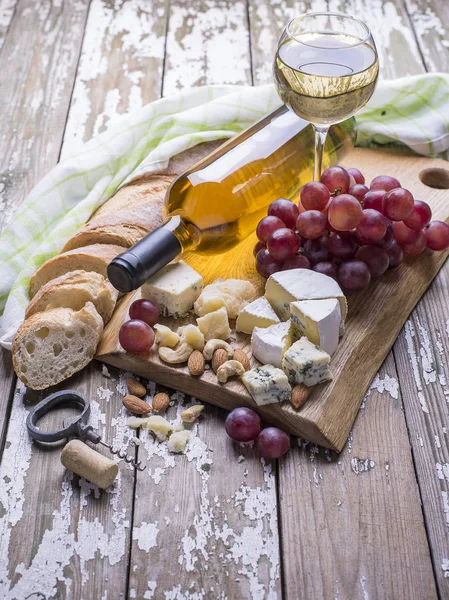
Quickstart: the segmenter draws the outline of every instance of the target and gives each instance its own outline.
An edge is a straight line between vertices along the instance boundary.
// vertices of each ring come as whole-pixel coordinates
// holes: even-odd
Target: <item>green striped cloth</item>
[[[90,215],[125,183],[145,172],[151,172],[166,166],[170,157],[201,142],[232,137],[279,105],[280,101],[272,85],[259,87],[239,86],[207,86],[156,101],[131,114],[124,116],[104,133],[91,140],[59,164],[32,190],[0,237],[0,312],[1,316],[0,343],[10,349],[12,338],[23,319],[26,306],[29,301],[28,290],[30,277],[41,264],[59,252],[69,237],[89,219]],[[433,155],[449,148],[449,74],[429,74],[379,83],[370,103],[357,115],[359,144],[399,142],[422,154]]]

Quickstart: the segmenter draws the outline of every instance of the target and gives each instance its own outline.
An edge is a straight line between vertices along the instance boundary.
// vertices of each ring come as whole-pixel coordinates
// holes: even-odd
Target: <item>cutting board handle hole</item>
[[[439,189],[449,189],[449,170],[442,168],[428,168],[430,169],[425,169],[419,173],[419,178],[422,183],[427,186],[432,188]]]

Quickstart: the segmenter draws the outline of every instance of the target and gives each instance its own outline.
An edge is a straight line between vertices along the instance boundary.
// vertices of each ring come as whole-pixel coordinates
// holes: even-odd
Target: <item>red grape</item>
[[[396,241],[400,244],[410,244],[415,242],[418,238],[420,232],[410,228],[402,221],[393,222],[394,237]]]
[[[320,262],[327,261],[329,257],[329,253],[326,247],[322,243],[319,238],[316,240],[307,240],[304,246],[304,254],[309,260],[312,266]]]
[[[299,214],[301,214],[306,211],[306,210],[303,205],[302,205],[300,201],[298,204],[298,208]]]
[[[361,220],[363,211],[361,206],[357,199],[347,194],[342,194],[333,198],[328,213],[329,224],[335,229],[339,231],[348,231],[356,227]]]
[[[119,341],[124,350],[133,353],[141,353],[148,352],[153,345],[155,336],[152,328],[148,324],[141,320],[134,319],[124,322],[119,331]]]
[[[401,186],[400,182],[396,178],[388,176],[376,176],[372,181],[370,185],[370,190],[380,190],[389,191],[396,188],[400,188]]]
[[[356,254],[356,258],[366,263],[369,269],[372,278],[380,277],[389,267],[389,258],[386,251],[376,246],[370,245],[366,245],[359,248]]]
[[[396,188],[398,189],[393,189],[386,194],[382,202],[382,211],[385,216],[393,221],[401,221],[407,218],[413,212],[414,204],[414,200],[412,194],[404,188]]]
[[[139,299],[132,303],[129,309],[129,315],[131,319],[135,319],[143,321],[147,324],[151,326],[155,324],[159,317],[159,310],[156,305],[149,300],[145,299]]]
[[[383,215],[374,209],[365,209],[363,211],[362,218],[356,229],[358,236],[365,241],[372,243],[378,242],[385,236],[387,228],[387,221]]]
[[[337,233],[332,235],[328,238],[326,242],[326,246],[333,257],[345,260],[352,258],[355,254],[357,249],[357,241],[353,235],[342,235]]]
[[[265,216],[259,223],[256,230],[256,234],[258,238],[261,242],[266,243],[271,234],[276,230],[281,228],[285,228],[285,224],[278,217],[272,216]]]
[[[409,244],[403,244],[402,247],[404,254],[409,255],[417,255],[422,253],[426,247],[427,242],[427,238],[425,233],[423,231],[419,232],[417,240],[413,243]]]
[[[353,176],[351,175],[349,175],[349,188],[354,187],[356,184],[356,182]]]
[[[307,211],[299,215],[296,223],[296,227],[301,236],[307,239],[317,239],[326,231],[327,217],[317,210],[307,210]]]
[[[384,197],[386,193],[382,190],[370,190],[365,194],[363,201],[363,205],[365,209],[373,209],[379,211],[377,212],[383,213],[382,206],[382,202]]]
[[[268,209],[268,215],[278,217],[284,223],[286,227],[290,229],[294,229],[299,212],[297,205],[291,201],[283,198],[280,198],[271,203]]]
[[[356,182],[356,184],[365,184],[365,179],[363,175],[358,168],[349,168],[345,170],[347,171],[349,175],[353,176]]]
[[[327,187],[331,194],[338,194],[342,193],[345,194],[348,190],[350,186],[350,177],[348,173],[344,168],[337,166],[330,167],[323,172],[319,181]]]
[[[260,455],[266,458],[279,458],[287,453],[290,448],[290,438],[288,434],[281,430],[275,427],[267,427],[261,431],[257,438],[256,445]]]
[[[267,249],[261,249],[257,255],[256,260],[256,269],[259,274],[263,277],[267,279],[274,273],[280,271],[282,268],[282,262],[275,260],[270,254]]]
[[[255,440],[261,431],[262,423],[258,414],[250,408],[242,407],[232,410],[227,416],[225,422],[225,430],[229,437],[235,441],[244,442]]]
[[[403,252],[402,248],[399,243],[394,239],[388,248],[387,248],[386,252],[389,258],[389,268],[394,268],[398,266],[402,262],[403,258]]]
[[[362,184],[356,184],[352,186],[348,189],[348,194],[353,196],[361,203],[363,202],[365,195],[369,192],[369,188],[366,186]]]
[[[387,224],[387,230],[385,236],[381,240],[376,243],[376,245],[384,249],[385,250],[389,247],[394,239],[394,232],[393,228],[392,223],[388,221]]]
[[[306,210],[323,210],[329,201],[330,195],[328,188],[322,183],[313,181],[304,185],[300,193],[301,203]]]
[[[366,263],[360,260],[352,259],[341,264],[338,269],[338,283],[348,292],[354,292],[362,289],[370,283],[371,279],[370,271]]]
[[[313,270],[319,273],[321,273],[330,277],[337,281],[337,269],[336,265],[328,261],[324,261],[318,263],[314,265]]]
[[[263,242],[259,241],[258,241],[254,247],[253,251],[254,257],[256,257],[259,251],[266,248],[266,246]]]
[[[288,259],[283,263],[282,270],[288,270],[301,268],[302,269],[311,269],[311,264],[307,257],[301,254],[300,254]]]
[[[412,212],[407,219],[404,219],[404,223],[409,227],[415,230],[419,231],[425,227],[430,221],[432,216],[432,211],[427,203],[419,200],[414,200],[414,207]]]
[[[449,226],[445,223],[441,221],[432,221],[426,229],[424,230],[426,238],[427,247],[433,250],[438,251],[443,250],[449,247]]]
[[[301,244],[301,240],[295,232],[290,229],[282,228],[274,231],[269,238],[267,244],[268,250],[270,254],[275,260],[282,261],[294,256],[299,249]]]

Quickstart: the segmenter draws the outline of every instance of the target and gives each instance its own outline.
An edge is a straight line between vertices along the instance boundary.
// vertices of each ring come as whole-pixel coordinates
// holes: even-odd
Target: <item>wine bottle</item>
[[[245,131],[229,140],[174,180],[165,197],[163,224],[116,258],[108,266],[108,279],[120,292],[128,292],[141,286],[147,278],[187,250],[207,254],[219,254],[231,249],[254,231],[259,221],[265,214],[270,203],[279,197],[297,201],[302,185],[313,178],[314,151],[314,135],[312,126],[282,105]],[[323,169],[335,162],[355,139],[354,119],[350,119],[330,128],[325,147]]]

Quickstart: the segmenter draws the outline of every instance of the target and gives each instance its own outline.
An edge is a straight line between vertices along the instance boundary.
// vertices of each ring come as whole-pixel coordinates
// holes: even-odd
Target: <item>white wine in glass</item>
[[[315,130],[315,155],[314,178],[318,181],[321,174],[322,156],[324,144],[329,126],[353,116],[367,103],[373,93],[378,75],[378,58],[375,44],[369,29],[364,23],[350,16],[334,13],[309,13],[289,21],[279,40],[274,66],[274,77],[279,95],[284,103],[300,117],[312,123]]]

